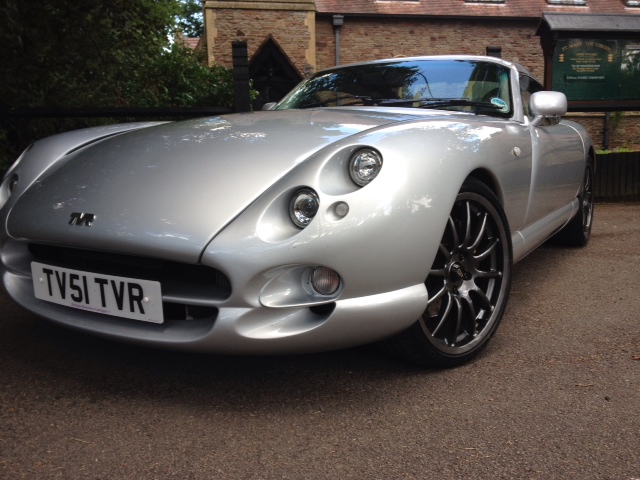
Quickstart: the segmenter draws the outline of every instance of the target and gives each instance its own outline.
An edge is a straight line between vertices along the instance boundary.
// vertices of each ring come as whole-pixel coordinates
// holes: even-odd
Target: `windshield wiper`
[[[326,106],[335,102],[337,106],[351,106],[355,105],[374,106],[402,105],[407,104],[409,105],[416,102],[416,100],[393,99],[359,95],[344,94],[344,95],[328,98],[322,101],[302,105],[300,108],[312,108]],[[349,102],[338,105],[337,105],[338,102]]]
[[[471,106],[487,108],[495,110],[499,110],[503,107],[488,102],[476,101],[465,98],[429,98],[407,99],[399,99],[379,98],[368,96],[346,94],[330,98],[317,102],[303,105],[299,108],[309,108],[322,107],[334,103],[338,106],[351,106],[355,105],[374,106],[410,106],[420,108],[435,108],[447,106]],[[339,102],[348,102],[338,105],[336,104]]]
[[[446,106],[471,106],[487,108],[498,110],[502,109],[502,106],[495,105],[489,102],[471,100],[467,98],[422,98],[413,101],[418,104],[417,108],[436,108]]]
[[[326,106],[330,104],[352,100],[352,102],[348,103],[344,103],[340,105],[334,105],[337,106],[345,106],[361,104],[368,105],[372,105],[375,100],[373,97],[347,94],[345,95],[337,96],[330,98],[328,98],[322,101],[302,105],[300,108],[312,108]]]

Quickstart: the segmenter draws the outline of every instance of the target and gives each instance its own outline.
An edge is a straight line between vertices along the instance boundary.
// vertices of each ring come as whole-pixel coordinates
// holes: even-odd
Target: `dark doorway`
[[[265,103],[278,101],[284,97],[289,91],[301,81],[302,77],[281,48],[273,38],[269,37],[254,55],[250,62],[250,77],[253,81],[253,88],[259,92],[259,98],[253,102],[253,106],[254,110],[260,110]]]

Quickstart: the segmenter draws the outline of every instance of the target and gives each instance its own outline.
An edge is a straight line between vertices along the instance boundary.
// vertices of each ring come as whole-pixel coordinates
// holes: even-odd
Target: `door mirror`
[[[275,102],[268,102],[262,106],[262,110],[264,111],[268,111],[273,110],[277,103]]]
[[[567,110],[567,99],[564,93],[553,91],[541,91],[533,94],[530,99],[530,111],[534,118],[532,122],[534,126],[539,126],[546,117],[560,117],[566,114]]]

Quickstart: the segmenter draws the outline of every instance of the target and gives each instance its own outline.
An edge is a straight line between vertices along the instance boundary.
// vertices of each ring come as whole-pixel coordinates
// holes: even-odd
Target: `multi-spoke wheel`
[[[578,197],[579,203],[579,208],[578,212],[572,220],[560,231],[553,238],[554,242],[564,245],[581,247],[586,245],[590,237],[592,225],[594,209],[593,176],[593,162],[591,159],[586,165],[583,183]]]
[[[510,286],[512,260],[511,239],[505,215],[495,195],[483,184],[474,180],[468,180],[463,186],[456,200],[450,215],[433,265],[425,281],[429,296],[428,306],[420,319],[409,329],[389,341],[392,349],[404,357],[421,364],[444,367],[450,367],[462,364],[479,352],[486,344],[499,324],[505,308]]]

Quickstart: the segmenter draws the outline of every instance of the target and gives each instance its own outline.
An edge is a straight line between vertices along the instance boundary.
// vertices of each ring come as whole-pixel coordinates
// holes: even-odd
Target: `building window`
[[[467,3],[477,3],[496,4],[505,4],[506,2],[506,0],[464,0],[466,4]]]
[[[553,5],[574,6],[586,6],[587,4],[587,0],[548,0],[548,4]]]

